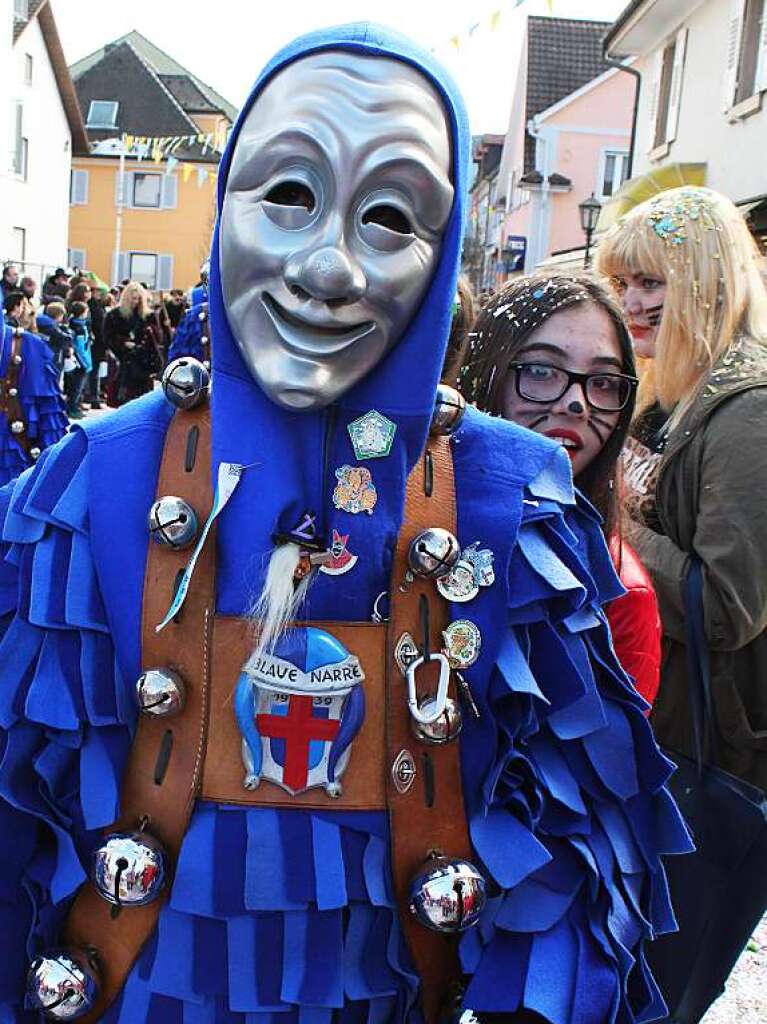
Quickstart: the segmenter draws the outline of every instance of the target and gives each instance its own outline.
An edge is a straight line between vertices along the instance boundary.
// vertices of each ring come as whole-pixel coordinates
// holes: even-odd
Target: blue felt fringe
[[[477,857],[495,884],[480,926],[463,936],[459,953],[469,981],[465,1004],[479,1011],[513,1012],[524,1006],[554,1024],[649,1021],[663,1015],[662,1001],[645,965],[644,942],[674,925],[659,854],[688,850],[689,837],[664,787],[672,767],[657,750],[638,697],[614,658],[600,603],[619,592],[593,512],[575,501],[560,465],[548,468],[528,489],[506,572],[495,588],[512,623],[487,670],[477,664],[468,674],[483,718],[467,721],[462,749],[471,834]],[[171,897],[121,996],[103,1019],[112,1022],[244,1022],[248,1024],[415,1021],[416,984],[391,900],[387,821],[383,814],[237,808],[199,803],[182,848]],[[120,783],[136,720],[130,685],[120,672],[91,554],[87,500],[88,439],[77,430],[0,495],[4,559],[0,572],[0,839],[4,868],[0,887],[0,1022],[25,1020],[21,1005],[25,960],[53,941],[70,899],[84,879],[89,855],[100,831],[118,815]]]
[[[191,307],[180,321],[168,352],[168,362],[184,356],[192,357],[202,361],[204,357],[203,342],[203,323],[200,319],[200,315],[206,307],[208,303],[202,303]]]

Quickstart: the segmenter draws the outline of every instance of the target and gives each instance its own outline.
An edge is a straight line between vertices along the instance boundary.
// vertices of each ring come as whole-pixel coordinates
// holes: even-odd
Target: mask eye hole
[[[283,181],[271,188],[264,198],[266,202],[281,206],[305,209],[309,214],[314,211],[316,204],[316,199],[311,189],[304,183],[297,181]]]
[[[367,209],[362,218],[363,225],[376,224],[390,231],[403,235],[413,235],[413,228],[407,216],[395,206],[388,204],[379,204]]]

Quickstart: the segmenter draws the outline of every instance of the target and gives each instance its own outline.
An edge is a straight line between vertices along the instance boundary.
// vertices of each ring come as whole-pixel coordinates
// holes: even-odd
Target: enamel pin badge
[[[460,557],[450,573],[436,581],[436,585],[440,594],[451,602],[464,603],[472,600],[478,595],[480,587],[490,587],[496,580],[493,566],[494,554],[489,548],[480,549],[478,540],[462,551]]]
[[[443,632],[444,651],[452,668],[460,670],[468,668],[476,662],[479,656],[481,648],[481,633],[476,624],[466,618],[453,621]]]
[[[354,514],[365,512],[371,515],[377,502],[377,492],[370,472],[367,468],[345,465],[335,470],[337,482],[333,492],[333,501],[336,508]]]
[[[242,670],[235,691],[235,714],[242,737],[242,756],[245,772],[243,783],[246,789],[256,789],[264,778],[293,795],[321,786],[330,797],[340,797],[342,790],[340,779],[348,766],[352,742],[362,726],[365,717],[364,674],[358,660],[331,634],[314,626],[294,629],[278,642],[275,653],[253,656]]]
[[[330,558],[320,566],[320,572],[334,576],[340,576],[350,571],[358,561],[358,556],[351,553],[348,549],[349,534],[343,535],[333,528],[330,550]]]
[[[397,429],[396,424],[375,410],[371,410],[348,425],[348,430],[357,460],[362,461],[368,459],[383,458],[389,455]]]

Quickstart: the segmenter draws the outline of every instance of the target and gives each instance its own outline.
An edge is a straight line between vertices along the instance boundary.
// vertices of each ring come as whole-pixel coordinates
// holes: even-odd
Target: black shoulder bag
[[[669,1019],[677,1024],[696,1024],[723,990],[728,976],[767,907],[767,796],[758,788],[704,761],[704,749],[715,764],[719,740],[710,685],[709,650],[704,628],[702,564],[693,557],[685,588],[688,683],[694,734],[695,758],[689,758],[667,749],[666,753],[678,766],[668,785],[691,831],[696,847],[696,853],[665,860],[679,931],[650,943],[648,959],[669,1008]]]

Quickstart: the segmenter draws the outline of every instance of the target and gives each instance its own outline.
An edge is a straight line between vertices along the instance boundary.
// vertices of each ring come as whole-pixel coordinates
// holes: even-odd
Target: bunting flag
[[[457,51],[461,50],[465,42],[473,38],[479,30],[486,27],[493,33],[498,31],[501,24],[503,13],[502,9],[497,9],[481,20],[469,23],[464,31],[450,36],[446,43]],[[554,11],[554,0],[546,0],[546,8],[548,15],[552,15]],[[513,0],[512,10],[516,10],[526,3],[526,0]],[[431,52],[435,54],[440,47],[432,47]]]
[[[197,170],[197,185],[199,189],[207,181],[209,176],[209,172],[206,168],[198,167]]]
[[[182,178],[185,183],[188,182],[191,175],[195,168],[193,164],[187,163],[186,162],[182,164]]]
[[[179,162],[179,160],[173,156],[169,155],[167,159],[165,174],[170,175],[174,173],[175,169]]]

